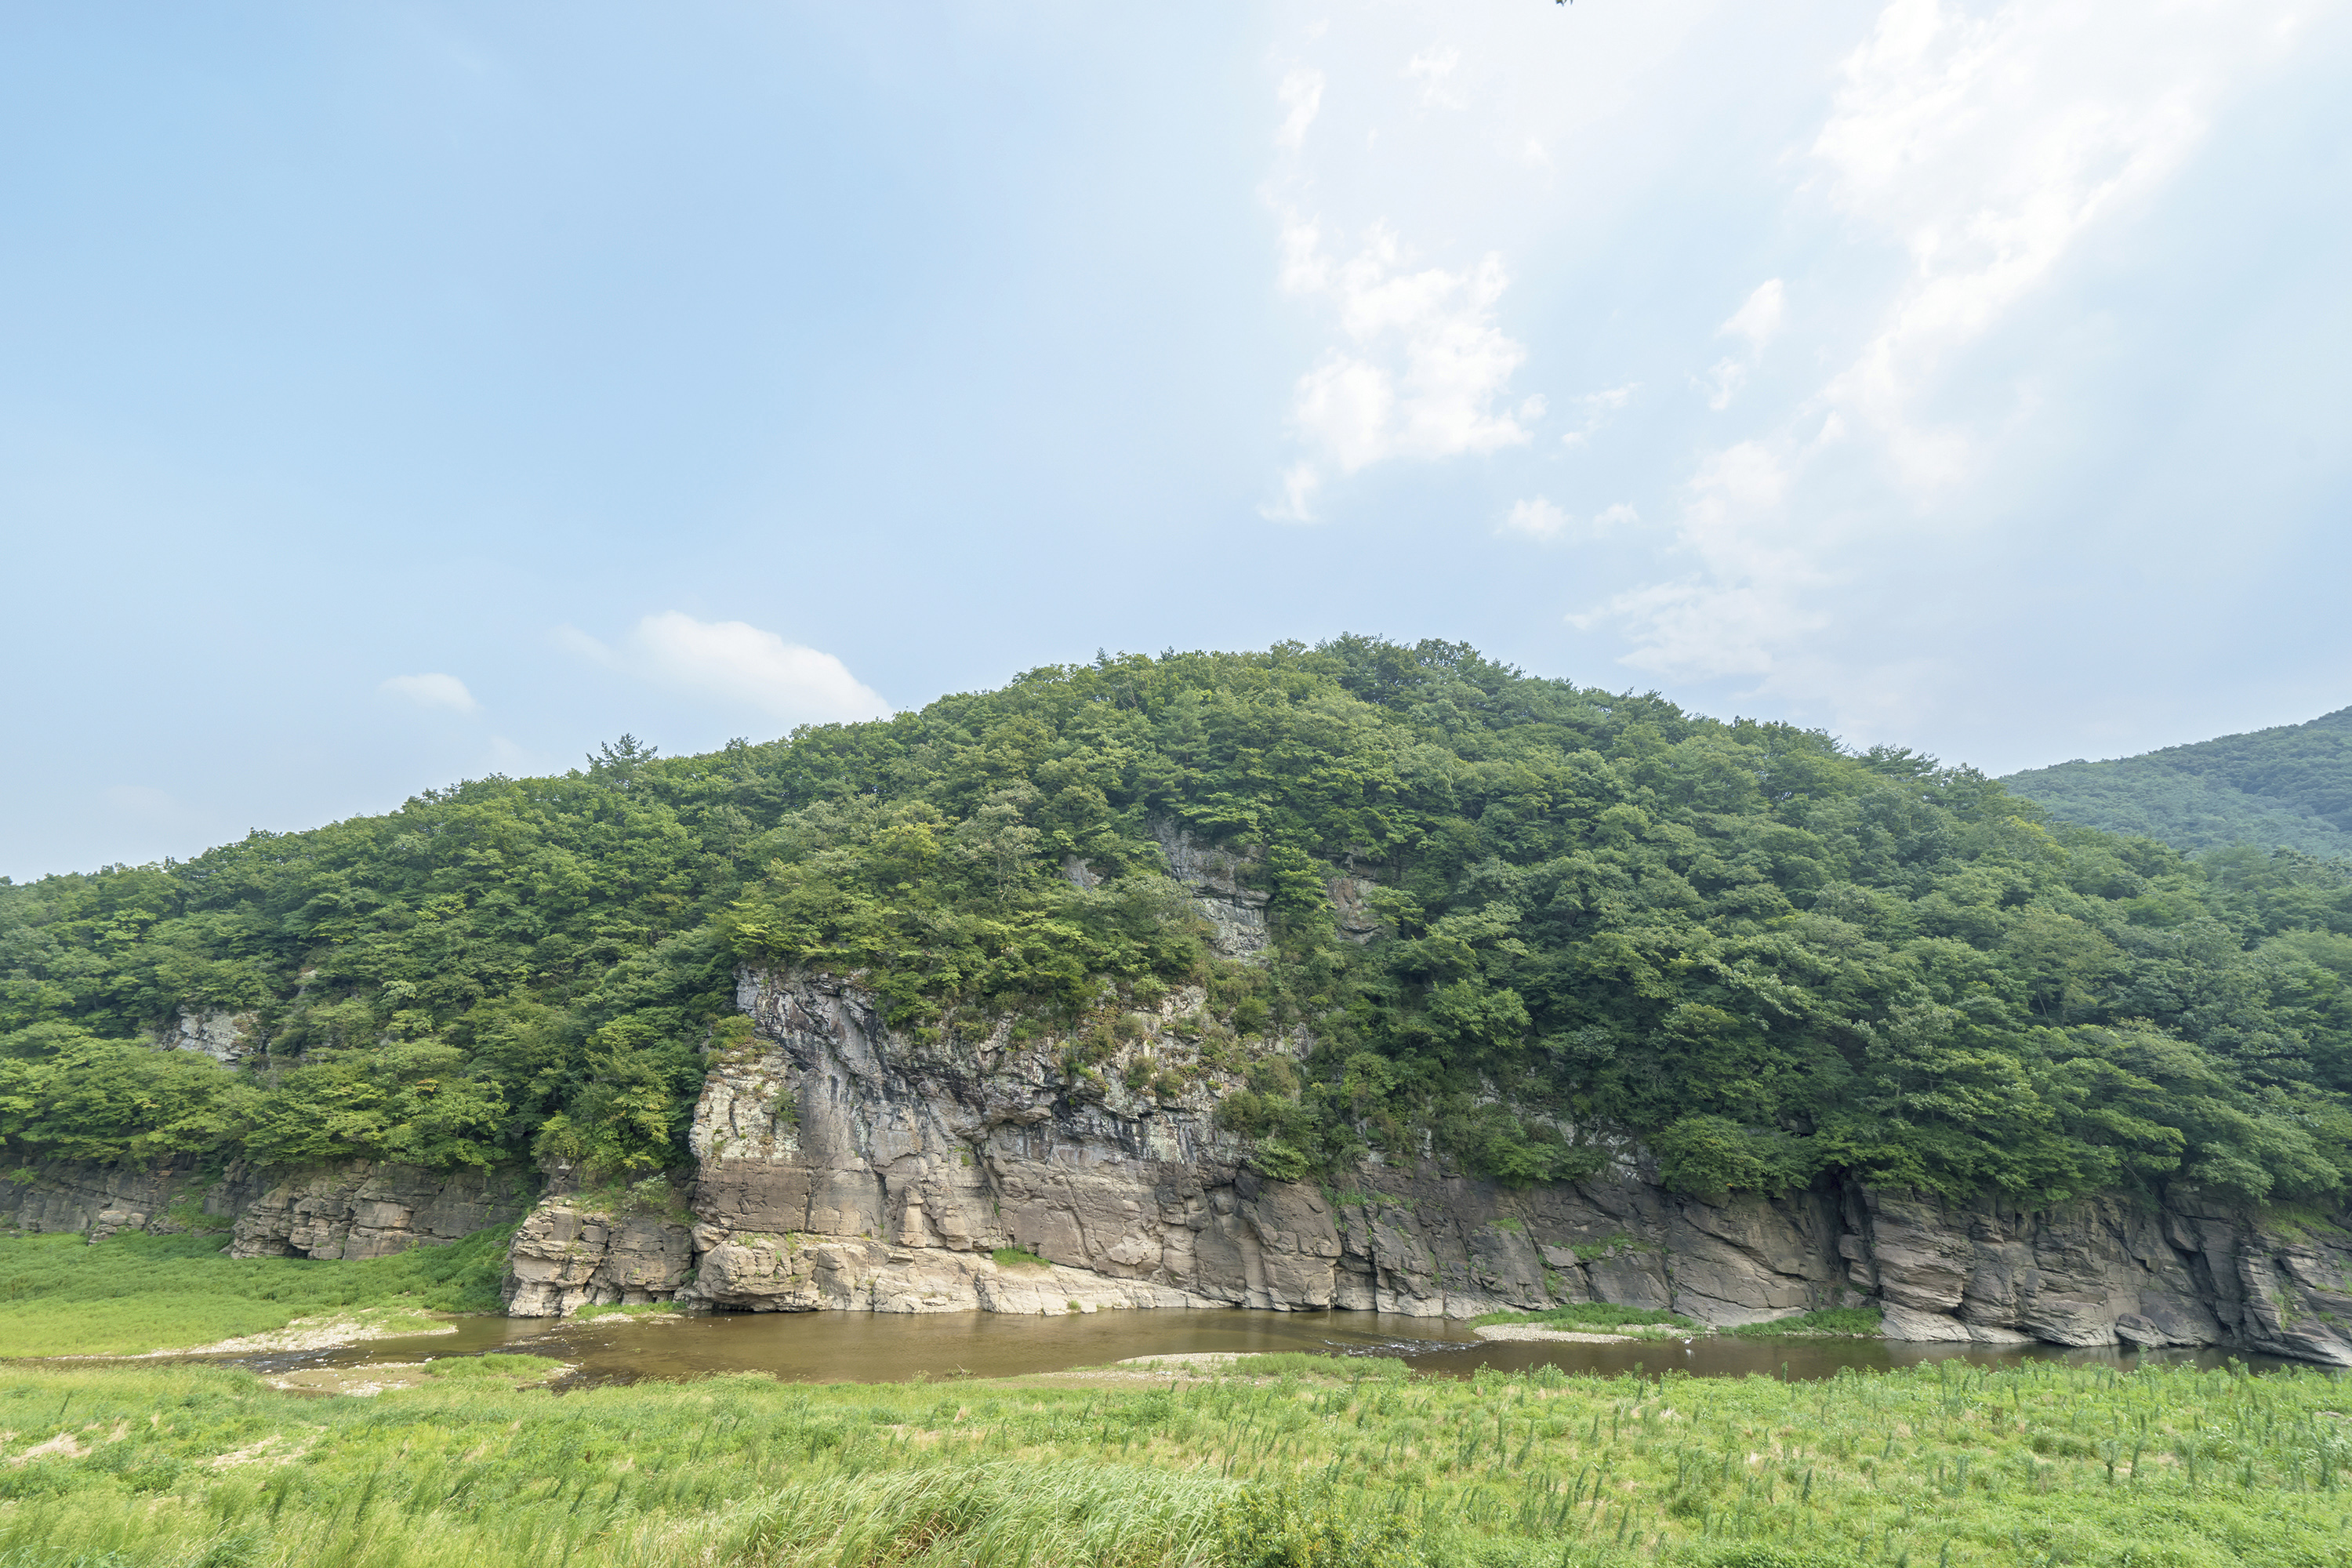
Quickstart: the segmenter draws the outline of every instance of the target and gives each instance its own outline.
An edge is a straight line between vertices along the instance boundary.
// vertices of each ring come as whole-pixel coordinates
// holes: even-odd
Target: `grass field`
[[[380,1314],[499,1310],[498,1286],[510,1228],[481,1232],[450,1247],[415,1249],[395,1257],[352,1262],[279,1258],[232,1260],[222,1254],[227,1239],[219,1234],[115,1237],[93,1247],[76,1234],[0,1237],[0,1358],[81,1354],[131,1354],[205,1344],[281,1329],[293,1321],[364,1310]]]
[[[168,1367],[0,1370],[0,1565],[24,1568],[583,1568],[604,1564],[1069,1564],[1334,1568],[1685,1563],[1724,1568],[2102,1564],[2121,1568],[2336,1568],[2352,1560],[2352,1387],[2330,1373],[2030,1366],[1993,1370],[1954,1363],[1821,1382],[1570,1377],[1555,1372],[1458,1380],[1411,1376],[1396,1363],[1284,1355],[1238,1363],[1232,1375],[1165,1384],[1078,1379],[809,1387],[748,1376],[554,1393],[520,1386],[546,1370],[525,1357],[444,1363],[427,1386],[366,1398],[292,1398],[237,1372]]]

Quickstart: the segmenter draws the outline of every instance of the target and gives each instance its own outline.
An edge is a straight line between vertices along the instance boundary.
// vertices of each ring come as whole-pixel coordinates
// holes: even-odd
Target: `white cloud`
[[[556,640],[576,653],[607,666],[724,706],[752,710],[788,722],[855,721],[887,716],[891,707],[876,692],[856,679],[836,656],[786,642],[776,634],[740,621],[704,622],[679,612],[668,612],[642,618],[617,649],[571,627],[558,628]]]
[[[1276,136],[1276,145],[1294,152],[1303,147],[1307,132],[1319,112],[1325,83],[1323,73],[1310,68],[1297,68],[1286,74],[1277,91],[1278,100],[1287,112]]]
[[[2119,0],[2008,5],[1981,16],[1937,0],[1895,0],[1843,66],[1843,86],[1811,149],[1839,208],[1907,253],[1909,275],[1864,349],[1823,393],[1879,433],[1905,480],[1916,489],[1937,489],[1969,471],[1974,442],[1964,429],[1927,427],[1915,414],[1937,372],[2047,281],[2093,225],[2163,183],[2204,137],[2221,96],[2292,33],[2301,5],[2177,0],[2158,16]]]
[[[479,705],[463,682],[456,677],[440,672],[392,677],[382,682],[378,689],[425,708],[443,708],[464,713],[476,712]]]
[[[1433,47],[1414,54],[1408,62],[1405,74],[1421,84],[1421,103],[1423,107],[1463,108],[1465,103],[1448,90],[1447,83],[1460,64],[1462,56],[1458,48]]]
[[[1722,323],[1717,335],[1743,337],[1759,353],[1780,334],[1785,312],[1785,292],[1782,280],[1775,277],[1758,287],[1732,317]]]
[[[1629,383],[1586,395],[1577,401],[1583,414],[1583,423],[1579,428],[1564,433],[1560,439],[1563,446],[1573,447],[1581,447],[1616,414],[1629,404],[1640,384]]]
[[[2117,0],[2016,1],[1979,13],[1934,0],[1893,0],[1843,63],[1842,82],[1810,148],[1820,192],[1846,225],[1846,267],[1865,267],[1871,244],[1887,247],[1891,277],[1845,345],[1814,345],[1828,367],[1815,389],[1776,410],[1766,428],[1703,457],[1687,482],[1675,542],[1690,569],[1676,578],[1621,595],[1580,619],[1618,624],[1633,640],[1625,662],[1666,677],[1787,679],[1831,621],[1832,594],[1851,593],[1865,549],[1894,543],[1951,510],[1959,485],[1994,467],[1993,444],[2023,421],[2031,361],[2005,371],[1976,352],[2059,273],[2093,231],[2159,186],[2201,141],[2221,100],[2281,48],[2298,0],[2230,5],[2212,0],[2175,0],[2158,16]],[[1709,406],[1725,410],[1788,323],[1785,289],[1778,278],[1757,289],[1719,331],[1741,345],[1707,375]],[[1806,680],[1846,678],[1816,667]],[[1957,514],[1937,526],[1971,526]]]
[[[1501,525],[1501,530],[1539,541],[1549,541],[1559,536],[1568,529],[1571,521],[1566,512],[1546,498],[1536,497],[1518,501],[1512,508]]]
[[[1516,502],[1498,527],[1497,532],[1513,533],[1542,542],[1563,539],[1591,542],[1639,524],[1639,512],[1628,503],[1612,504],[1581,524],[1547,498],[1538,496]]]
[[[1529,439],[1517,415],[1496,409],[1527,351],[1496,326],[1493,310],[1508,282],[1499,258],[1491,254],[1466,269],[1405,268],[1402,245],[1389,229],[1376,226],[1356,255],[1343,263],[1327,258],[1316,226],[1294,220],[1285,227],[1283,279],[1291,292],[1320,299],[1333,308],[1344,342],[1299,379],[1293,395],[1292,424],[1316,457],[1286,476],[1284,499],[1264,509],[1266,516],[1304,521],[1303,498],[1310,498],[1327,468],[1346,475],[1392,458],[1434,459],[1497,450]]]
[[[1710,373],[1709,407],[1719,412],[1727,407],[1751,371],[1760,363],[1764,350],[1780,332],[1785,311],[1785,293],[1782,280],[1773,278],[1756,289],[1739,309],[1719,327],[1717,335],[1744,339],[1748,347],[1744,354],[1719,361]]]

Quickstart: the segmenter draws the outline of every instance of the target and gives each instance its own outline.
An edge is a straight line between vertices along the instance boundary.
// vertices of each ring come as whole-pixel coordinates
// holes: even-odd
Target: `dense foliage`
[[[1578,1175],[1635,1134],[1685,1189],[1781,1189],[1834,1173],[1948,1193],[1991,1187],[2029,1201],[2181,1179],[2258,1200],[2337,1194],[2352,1167],[2352,876],[2309,856],[2238,848],[2190,859],[2158,842],[2057,826],[1991,779],[1894,749],[1853,755],[1819,731],[1691,716],[1666,701],[1525,677],[1456,645],[1344,640],[1254,654],[1099,658],[888,719],[671,761],[625,742],[566,778],[477,781],[310,834],[258,835],[192,861],[0,888],[0,1128],[16,1157],[243,1153],[279,1161],[363,1152],[437,1163],[557,1152],[622,1171],[678,1163],[701,1048],[730,1030],[739,960],[862,973],[902,1028],[954,1040],[1005,1016],[1079,1036],[1187,984],[1207,998],[1184,1025],[1256,1068],[1219,1111],[1278,1176],[1342,1166],[1370,1145],[1411,1156],[1431,1134],[1448,1159],[1511,1182]],[[1247,850],[1278,939],[1262,964],[1215,957],[1155,841],[1171,826]],[[184,1006],[247,1012],[267,1054],[247,1072],[134,1044]],[[1372,879],[1382,933],[1360,945],[1336,929],[1329,889],[1343,872]]]
[[[2234,735],[2115,761],[2070,763],[2014,774],[2002,781],[2014,792],[2043,805],[2055,817],[2114,832],[2150,837],[2189,852],[2237,844],[2296,849],[2325,858],[2352,858],[2352,708],[2302,724]]]

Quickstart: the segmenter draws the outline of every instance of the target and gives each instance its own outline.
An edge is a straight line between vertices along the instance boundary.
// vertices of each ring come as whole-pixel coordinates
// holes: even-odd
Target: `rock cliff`
[[[0,1226],[38,1233],[83,1232],[97,1240],[123,1230],[162,1234],[180,1233],[194,1227],[225,1229],[267,1185],[257,1174],[235,1166],[216,1178],[191,1164],[165,1164],[151,1167],[70,1161],[47,1161],[16,1173],[0,1185]]]
[[[444,1245],[486,1228],[516,1222],[530,1208],[538,1184],[519,1171],[437,1173],[397,1164],[355,1161],[337,1165],[281,1173],[242,1209],[234,1226],[231,1256],[241,1258],[281,1256],[353,1259],[393,1255],[417,1246]]]
[[[2352,1234],[2325,1224],[2298,1226],[2179,1192],[2159,1207],[2103,1198],[2028,1212],[1989,1202],[1959,1205],[1861,1188],[1713,1202],[1665,1191],[1637,1149],[1586,1182],[1516,1191],[1423,1166],[1366,1164],[1341,1189],[1261,1179],[1209,1113],[1227,1082],[1190,1055],[1177,1023],[1199,998],[1172,994],[1106,1058],[1074,1071],[1059,1039],[1023,1040],[1006,1025],[983,1040],[918,1042],[889,1029],[869,997],[837,979],[746,972],[738,1001],[756,1023],[751,1042],[714,1059],[692,1127],[695,1171],[685,1211],[665,1219],[551,1198],[518,1236],[509,1311],[551,1316],[589,1300],[668,1300],[716,1310],[1046,1312],[1189,1305],[1362,1309],[1438,1317],[1591,1300],[1671,1310],[1718,1326],[1758,1321],[1833,1305],[1881,1304],[1890,1337],[2003,1343],[2218,1345],[2352,1365]]]
[[[26,1173],[31,1179],[0,1183],[0,1226],[34,1232],[85,1232],[97,1241],[123,1230],[168,1235],[194,1228],[226,1229],[232,1256],[362,1259],[457,1240],[479,1230],[517,1221],[530,1208],[539,1184],[528,1172],[436,1172],[402,1165],[359,1161],[293,1171],[232,1164],[218,1173],[185,1166],[139,1167],[74,1162],[47,1162]]]

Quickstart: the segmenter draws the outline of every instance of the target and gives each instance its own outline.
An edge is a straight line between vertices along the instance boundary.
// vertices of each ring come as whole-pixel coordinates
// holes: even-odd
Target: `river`
[[[607,1317],[579,1322],[482,1317],[459,1320],[455,1332],[380,1340],[334,1350],[238,1356],[232,1363],[271,1373],[397,1363],[497,1352],[553,1357],[572,1366],[562,1385],[691,1378],[711,1373],[753,1372],[793,1382],[879,1382],[1035,1374],[1105,1364],[1134,1357],[1192,1352],[1284,1353],[1397,1356],[1420,1372],[1461,1376],[1485,1367],[1509,1372],[1554,1365],[1572,1373],[1604,1375],[1675,1370],[1696,1375],[1827,1378],[1845,1369],[1880,1371],[1945,1359],[1994,1366],[2052,1358],[2129,1367],[2153,1358],[2129,1350],[1922,1345],[1859,1339],[1758,1340],[1704,1336],[1610,1343],[1481,1342],[1465,1327],[1441,1320],[1362,1312],[1288,1312],[1225,1309],[1105,1312],[1049,1318],[980,1312],[912,1315],[853,1312]],[[2226,1352],[2160,1352],[2167,1361],[2221,1362]],[[2242,1353],[2236,1358],[2259,1368],[2289,1363]]]

